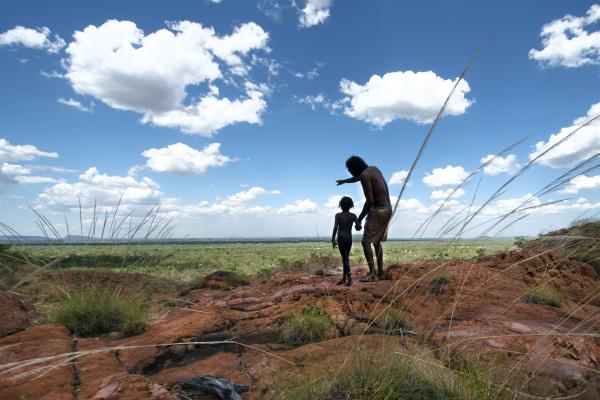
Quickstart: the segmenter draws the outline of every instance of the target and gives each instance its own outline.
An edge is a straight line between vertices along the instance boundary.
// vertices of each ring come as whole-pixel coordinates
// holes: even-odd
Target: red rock
[[[70,364],[59,363],[65,358],[59,358],[50,360],[27,367],[19,368],[0,376],[0,400],[72,400],[72,386],[73,370]],[[72,342],[68,332],[61,324],[46,324],[36,326],[27,330],[0,339],[0,353],[2,364],[17,362],[22,362],[39,358],[54,356],[71,352]],[[39,370],[45,366],[46,370]]]
[[[0,337],[3,337],[25,329],[34,324],[41,322],[44,318],[36,311],[34,307],[24,302],[13,293],[4,290],[0,290],[0,310],[3,310],[0,314]]]

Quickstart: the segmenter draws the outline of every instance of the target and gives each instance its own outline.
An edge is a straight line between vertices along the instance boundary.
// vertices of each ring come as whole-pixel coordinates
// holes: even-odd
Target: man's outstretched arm
[[[336,180],[336,182],[338,186],[346,183],[352,183],[357,182],[361,179],[358,177],[351,177],[351,178]]]

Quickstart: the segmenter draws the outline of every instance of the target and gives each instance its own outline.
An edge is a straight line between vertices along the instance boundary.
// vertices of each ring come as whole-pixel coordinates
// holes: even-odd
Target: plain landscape
[[[0,350],[3,354],[1,398],[103,399],[213,399],[194,378],[208,374],[236,385],[242,398],[339,399],[433,399],[596,398],[600,392],[597,367],[600,281],[597,243],[600,223],[587,221],[536,239],[423,240],[389,241],[385,245],[389,261],[386,280],[347,287],[335,285],[341,274],[340,261],[327,242],[302,242],[170,244],[4,244],[2,255],[3,310]],[[367,272],[362,254],[355,248],[351,256],[355,275]],[[237,390],[221,397],[235,399]]]

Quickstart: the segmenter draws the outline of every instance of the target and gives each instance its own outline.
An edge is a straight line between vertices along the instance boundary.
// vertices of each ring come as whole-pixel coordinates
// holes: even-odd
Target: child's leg
[[[351,248],[352,244],[350,243],[344,243],[343,246],[343,250],[341,247],[340,249],[342,253],[344,275],[346,275],[346,276],[351,274],[350,268],[349,255]]]

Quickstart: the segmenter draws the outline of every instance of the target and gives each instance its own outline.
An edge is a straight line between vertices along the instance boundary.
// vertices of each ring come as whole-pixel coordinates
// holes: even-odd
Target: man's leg
[[[378,272],[378,276],[379,280],[384,279],[383,262],[383,250],[381,242],[376,242],[378,243],[373,243],[377,260]]]
[[[366,260],[369,268],[369,275],[361,280],[362,281],[370,281],[375,275],[374,268],[373,251],[372,253],[371,243],[363,241],[362,244],[365,257]]]

